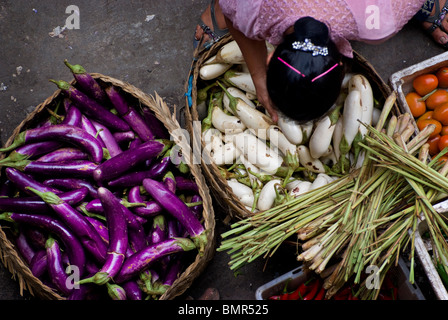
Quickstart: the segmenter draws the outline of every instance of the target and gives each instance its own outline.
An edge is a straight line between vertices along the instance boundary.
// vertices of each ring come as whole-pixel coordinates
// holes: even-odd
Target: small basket
[[[202,80],[199,76],[199,71],[204,62],[216,55],[220,48],[233,40],[231,36],[227,35],[217,42],[207,51],[200,53],[193,64],[187,79],[186,88],[186,105],[185,112],[186,126],[192,137],[195,137],[195,132],[194,123],[201,120],[197,108],[197,93],[202,84]],[[221,175],[217,166],[213,163],[203,161],[208,152],[205,151],[202,159],[202,168],[210,188],[218,203],[227,214],[232,218],[243,219],[253,215],[239,199],[235,196],[225,180]],[[376,97],[384,97],[384,99],[391,94],[391,89],[381,78],[370,63],[366,59],[356,52],[354,52],[354,59],[346,61],[351,71],[365,75],[371,83],[372,88]],[[193,139],[193,149],[198,150],[203,150],[204,145],[201,145],[201,139]],[[395,103],[392,113],[399,114],[400,110]]]
[[[170,134],[176,132],[171,138],[180,148],[190,169],[191,174],[198,186],[200,195],[203,201],[203,223],[207,232],[207,244],[202,254],[197,254],[194,260],[182,273],[168,290],[161,296],[159,300],[171,300],[183,294],[190,286],[194,279],[200,275],[214,255],[216,243],[215,236],[215,221],[213,208],[209,190],[200,167],[189,161],[189,146],[185,137],[181,136],[182,131],[179,124],[162,98],[155,93],[155,97],[147,95],[135,87],[122,81],[97,73],[90,74],[101,84],[108,85],[113,85],[120,88],[129,95],[136,99],[142,108],[149,108],[164,125]],[[21,296],[24,290],[28,290],[30,294],[42,299],[57,300],[64,300],[64,298],[33,275],[27,264],[23,260],[8,236],[8,230],[0,226],[0,259],[15,279],[19,282]],[[58,89],[25,118],[13,132],[12,136],[7,141],[5,146],[9,146],[20,132],[34,127],[40,122],[50,116],[48,109],[52,109],[62,93]]]

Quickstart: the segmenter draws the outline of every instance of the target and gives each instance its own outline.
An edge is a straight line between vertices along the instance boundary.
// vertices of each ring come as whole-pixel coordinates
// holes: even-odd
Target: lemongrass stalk
[[[407,146],[408,150],[414,149],[412,148],[423,140],[427,140],[427,139],[434,131],[436,127],[434,124],[430,124],[424,128],[411,140],[407,143]]]
[[[396,101],[397,96],[394,90],[386,99],[379,117],[378,121],[376,125],[377,130],[381,130],[384,126],[394,105]]]
[[[397,126],[398,121],[397,116],[393,115],[392,115],[389,120],[387,126],[387,128],[385,134],[388,136],[392,137],[395,131],[395,129]]]

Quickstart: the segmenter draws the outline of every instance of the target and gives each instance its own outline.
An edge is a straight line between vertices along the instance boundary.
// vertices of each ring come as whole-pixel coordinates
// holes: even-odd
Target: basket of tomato
[[[429,139],[430,148],[429,152],[432,157],[437,155],[448,146],[448,55],[444,53],[393,74],[390,80],[393,88],[397,93],[397,99],[402,112],[411,114],[419,131],[431,124],[436,126]],[[439,159],[444,161],[448,159],[448,154],[442,154]]]
[[[416,131],[420,131],[429,125],[433,125],[434,129],[428,141],[429,145],[429,154],[432,159],[438,159],[445,162],[448,158],[448,52],[445,52],[392,74],[390,78],[391,87],[397,94],[398,107],[402,113],[408,113],[413,115],[411,121],[415,122]],[[424,269],[432,288],[438,299],[444,300],[448,298],[448,293],[442,282],[442,277],[436,267],[437,263],[431,253],[432,244],[424,242],[422,235],[422,230],[428,230],[428,226],[426,220],[422,219],[417,229],[415,243],[417,255]],[[446,212],[446,207],[448,204],[448,199],[441,199],[434,207],[439,213]]]

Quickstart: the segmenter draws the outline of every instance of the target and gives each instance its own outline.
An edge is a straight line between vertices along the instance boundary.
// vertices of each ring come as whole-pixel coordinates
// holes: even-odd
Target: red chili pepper
[[[283,289],[282,294],[280,296],[280,300],[288,300],[289,294],[288,290],[288,286],[289,282],[293,279],[289,278],[286,282]]]
[[[288,300],[303,300],[304,297],[306,293],[310,290],[311,286],[308,284],[314,279],[311,279],[307,281],[302,283],[298,288],[291,293],[290,292]]]
[[[335,300],[346,300],[351,292],[351,288],[347,286],[335,294],[334,297]]]
[[[279,295],[274,295],[272,296],[271,296],[267,299],[270,300],[281,300],[281,296]]]
[[[314,300],[323,300],[324,298],[325,293],[326,291],[323,286],[320,289],[320,290],[316,296]]]
[[[313,300],[315,297],[320,287],[320,282],[317,278],[316,280],[314,280],[310,291],[304,296],[303,300]]]

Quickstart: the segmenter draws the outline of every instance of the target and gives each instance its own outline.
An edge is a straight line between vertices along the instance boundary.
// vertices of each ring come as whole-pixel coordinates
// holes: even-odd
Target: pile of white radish
[[[348,73],[343,83],[340,95],[334,106],[326,116],[302,125],[280,113],[278,124],[274,124],[269,115],[258,107],[255,89],[240,50],[234,40],[221,47],[218,53],[207,61],[200,69],[200,76],[208,90],[207,99],[198,100],[197,108],[202,121],[202,133],[203,145],[208,152],[211,160],[219,169],[236,197],[251,212],[267,210],[289,199],[323,186],[348,173],[354,168],[358,168],[363,164],[364,152],[359,150],[358,142],[362,141],[366,133],[364,124],[375,125],[380,113],[379,109],[375,107],[372,88],[367,78],[361,74]],[[299,101],[297,107],[313,107],[301,106]]]

